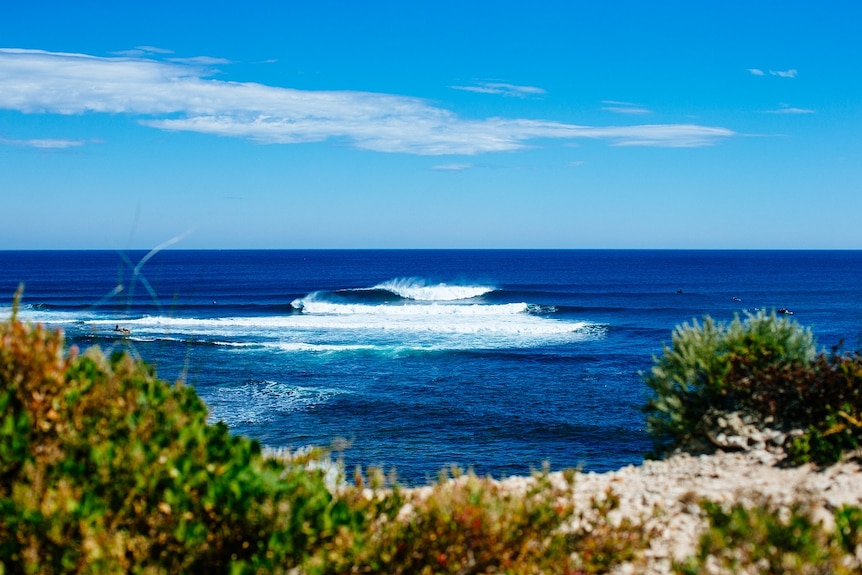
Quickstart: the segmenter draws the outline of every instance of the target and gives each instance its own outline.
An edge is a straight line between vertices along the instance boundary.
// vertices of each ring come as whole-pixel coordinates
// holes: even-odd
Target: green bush
[[[149,368],[122,353],[106,358],[95,348],[80,356],[75,349],[64,355],[62,334],[13,320],[0,325],[0,573],[110,572],[163,573],[223,573],[229,570],[275,572],[300,564],[314,546],[337,533],[338,526],[356,521],[344,502],[333,497],[325,487],[322,472],[311,472],[262,457],[258,443],[230,435],[224,424],[207,425],[205,406],[190,387],[162,383]]]
[[[673,332],[672,346],[666,346],[662,357],[656,359],[651,372],[644,380],[655,394],[646,406],[648,430],[653,436],[656,451],[660,456],[705,436],[705,415],[711,411],[740,411],[755,415],[761,424],[795,432],[785,448],[792,463],[814,462],[822,465],[834,463],[845,453],[862,447],[862,356],[858,353],[841,355],[836,347],[831,354],[815,354],[812,334],[791,320],[761,313],[723,326],[706,317],[703,324],[684,325]]]
[[[858,507],[844,506],[834,511],[835,529],[828,529],[814,519],[811,511],[800,506],[796,506],[781,512],[764,503],[749,509],[738,503],[729,508],[707,501],[701,504],[709,522],[709,528],[701,537],[696,555],[676,566],[676,572],[688,575],[723,573],[754,573],[767,575],[800,574],[821,574],[848,575],[858,572],[860,565],[856,553],[862,540],[862,511]]]
[[[648,432],[653,436],[657,455],[662,455],[687,442],[702,432],[701,425],[703,417],[709,409],[732,411],[739,409],[747,402],[747,394],[738,384],[745,377],[751,377],[768,368],[805,364],[815,356],[815,347],[810,330],[803,330],[792,320],[761,312],[747,315],[743,321],[738,317],[728,324],[717,323],[707,316],[701,323],[684,324],[673,331],[671,346],[664,346],[663,355],[654,359],[652,370],[645,378],[645,382],[655,393],[646,407]],[[739,364],[745,364],[747,373],[742,376],[739,372]]]
[[[561,573],[581,574],[604,573],[623,562],[637,562],[648,545],[650,531],[637,521],[611,521],[608,514],[618,506],[618,499],[611,493],[594,503],[592,512],[576,515],[571,498],[574,473],[565,481],[553,481],[547,472],[536,473],[521,489],[514,489],[487,478],[481,478],[472,473],[463,474],[456,469],[453,477],[443,474],[438,482],[410,493],[396,492],[375,497],[354,493],[353,509],[364,509],[368,517],[376,517],[373,528],[360,533],[344,533],[345,538],[305,565],[306,572],[315,574],[364,573],[403,575],[417,573],[429,574],[500,573],[516,574]]]
[[[756,378],[752,377],[739,380],[739,386],[749,398],[749,403],[760,413],[773,416],[784,423],[785,427],[801,429],[804,433],[796,437],[786,446],[791,460],[796,463],[814,462],[820,464],[830,464],[839,460],[843,454],[859,448],[862,442],[862,358],[858,353],[840,355],[836,349],[830,355],[820,354],[808,364],[772,366],[761,371]]]

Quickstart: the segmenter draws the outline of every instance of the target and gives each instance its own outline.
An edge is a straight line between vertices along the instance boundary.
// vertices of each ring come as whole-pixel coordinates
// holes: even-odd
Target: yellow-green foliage
[[[722,573],[747,573],[769,575],[823,574],[846,575],[859,572],[860,564],[857,552],[862,551],[862,511],[858,507],[844,506],[834,511],[835,529],[828,529],[814,519],[811,511],[799,505],[783,510],[777,510],[765,503],[749,508],[737,504],[727,508],[707,500],[702,507],[708,518],[710,526],[701,538],[697,555],[676,566],[677,572],[687,575]]]
[[[75,350],[64,354],[61,334],[13,320],[0,325],[0,525],[0,573],[119,572],[212,573],[243,565],[267,571],[300,563],[310,545],[334,531],[334,523],[351,521],[349,512],[326,491],[321,473],[290,469],[262,457],[257,443],[230,435],[224,424],[207,425],[205,407],[191,388],[179,384],[171,386],[157,379],[149,369],[122,353],[106,359],[96,348],[80,356]]]
[[[344,533],[339,541],[304,565],[305,572],[317,574],[364,573],[405,575],[438,573],[579,574],[604,573],[623,562],[637,564],[648,545],[650,532],[639,522],[627,520],[612,522],[608,514],[618,506],[618,500],[611,492],[584,515],[574,510],[572,501],[573,479],[552,481],[548,472],[537,473],[520,489],[455,469],[453,478],[443,473],[439,481],[408,494],[396,488],[388,492],[349,491],[351,507],[366,514],[370,528],[362,532]]]

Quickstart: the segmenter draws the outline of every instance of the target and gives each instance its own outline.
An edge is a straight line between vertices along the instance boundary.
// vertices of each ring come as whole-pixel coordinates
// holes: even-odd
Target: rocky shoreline
[[[572,494],[579,510],[588,512],[592,497],[602,497],[609,487],[620,498],[620,507],[611,514],[634,519],[645,518],[645,526],[655,530],[646,557],[648,570],[637,572],[660,574],[672,573],[671,563],[694,554],[700,535],[708,525],[698,502],[704,499],[726,504],[741,503],[747,506],[768,503],[780,509],[799,503],[810,506],[814,514],[828,528],[832,527],[832,511],[844,504],[862,505],[862,468],[857,461],[848,460],[821,470],[809,465],[797,467],[780,467],[776,455],[764,451],[718,452],[713,454],[695,456],[684,453],[659,461],[647,461],[639,466],[631,466],[612,472],[578,474]],[[630,565],[618,568],[618,573],[635,573]]]
[[[663,460],[649,460],[614,471],[599,473],[567,472],[552,472],[549,477],[555,496],[566,498],[575,507],[570,527],[596,525],[601,513],[607,513],[604,520],[618,526],[626,519],[648,534],[649,548],[632,563],[621,563],[610,572],[616,575],[670,575],[676,573],[672,565],[696,554],[701,536],[709,526],[707,517],[700,504],[706,500],[729,507],[739,504],[749,508],[764,506],[780,514],[796,509],[805,510],[828,530],[835,528],[833,512],[845,504],[862,508],[862,453],[849,453],[839,462],[823,469],[811,464],[792,466],[787,464],[784,446],[796,433],[792,430],[774,429],[740,413],[713,413],[704,418],[703,434],[709,441],[691,443]],[[526,493],[535,483],[536,477],[514,476],[500,480],[486,479],[503,491]],[[431,486],[409,489],[408,501],[398,516],[407,519],[413,512],[412,498],[423,499],[434,493]],[[618,501],[618,506],[610,512],[597,510],[595,503],[607,497],[610,492]],[[855,567],[862,568],[862,549],[857,549]],[[454,482],[468,480],[463,475]]]
[[[697,455],[683,450],[663,460],[649,460],[611,472],[599,473],[578,473],[570,490],[577,512],[589,519],[594,498],[602,499],[609,489],[619,498],[619,507],[607,516],[613,522],[625,518],[643,522],[643,527],[651,532],[650,546],[645,555],[646,565],[621,564],[614,572],[620,574],[642,573],[660,575],[673,573],[672,563],[695,554],[700,536],[709,524],[698,502],[705,499],[730,506],[739,503],[747,507],[764,504],[780,511],[800,504],[828,529],[834,528],[833,511],[845,504],[862,506],[862,466],[858,457],[849,456],[837,464],[822,469],[810,464],[799,466],[782,465],[785,458],[782,444],[792,433],[753,424],[749,418],[739,414],[716,414],[710,421],[708,433],[713,445],[700,447],[711,452]],[[512,477],[501,481],[503,487],[522,490],[533,479]],[[561,485],[566,483],[562,473],[554,473],[551,479]]]

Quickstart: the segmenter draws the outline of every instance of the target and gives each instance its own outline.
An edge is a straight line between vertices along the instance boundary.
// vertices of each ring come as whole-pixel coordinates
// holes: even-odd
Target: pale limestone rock
[[[810,508],[815,519],[820,520],[827,529],[834,528],[832,511],[846,504],[862,507],[862,468],[857,454],[823,470],[809,464],[797,467],[782,467],[785,456],[783,445],[801,432],[775,430],[756,423],[756,419],[741,413],[722,414],[714,413],[705,418],[713,452],[692,454],[681,450],[665,460],[649,461],[605,473],[577,473],[571,488],[561,472],[550,474],[551,485],[567,494],[577,510],[567,528],[575,530],[587,526],[596,515],[591,501],[604,499],[609,488],[619,499],[621,506],[610,514],[611,522],[618,523],[625,519],[640,521],[655,534],[644,554],[646,565],[621,564],[613,573],[617,575],[633,574],[666,575],[673,573],[672,564],[694,554],[700,536],[708,523],[698,503],[705,499],[730,506],[739,503],[748,506],[767,504],[776,507],[779,513],[787,513],[792,505],[801,504]],[[495,483],[504,489],[524,494],[535,480],[531,477],[511,477]],[[429,486],[413,490],[414,496],[421,498],[431,493]],[[413,510],[409,502],[398,518],[406,518]],[[857,551],[857,569],[862,565],[862,545]],[[719,573],[718,564],[707,565],[707,572]],[[726,450],[714,450],[718,446],[724,446]]]

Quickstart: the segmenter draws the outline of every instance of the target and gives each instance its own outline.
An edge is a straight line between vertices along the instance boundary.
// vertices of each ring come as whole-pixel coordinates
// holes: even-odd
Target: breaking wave
[[[460,285],[441,283],[431,285],[421,279],[413,278],[400,278],[387,281],[379,284],[369,289],[376,289],[388,291],[402,298],[410,300],[436,302],[466,300],[476,298],[496,290],[496,288],[488,286]]]
[[[26,310],[35,319],[57,324],[102,338],[123,338],[133,341],[179,341],[194,345],[215,345],[240,352],[268,350],[280,353],[387,352],[410,350],[454,350],[520,348],[561,344],[595,337],[602,332],[600,326],[572,318],[570,314],[558,315],[556,307],[517,301],[506,301],[507,294],[492,286],[430,283],[414,278],[389,280],[370,287],[313,292],[294,300],[289,307],[262,314],[244,315],[246,308],[213,308],[201,317],[203,309],[180,309],[173,316],[162,313],[134,317],[116,315],[111,311],[79,313]],[[493,301],[486,301],[483,296],[497,291]]]

